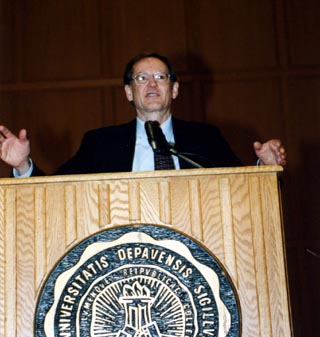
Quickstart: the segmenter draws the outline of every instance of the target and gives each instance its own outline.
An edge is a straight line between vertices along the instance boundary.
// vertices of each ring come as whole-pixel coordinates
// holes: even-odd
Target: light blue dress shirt
[[[150,171],[154,170],[154,154],[152,149],[148,141],[148,140],[144,125],[146,123],[138,118],[137,119],[136,140],[134,157],[132,170],[133,172],[142,171]],[[172,119],[171,115],[165,122],[161,124],[161,128],[168,142],[173,144],[175,143],[172,125]],[[176,169],[180,169],[179,161],[177,157],[173,155],[174,164]]]

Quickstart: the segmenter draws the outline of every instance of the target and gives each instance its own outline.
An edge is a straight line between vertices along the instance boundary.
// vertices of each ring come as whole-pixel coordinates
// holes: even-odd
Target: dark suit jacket
[[[106,127],[89,131],[85,135],[78,151],[72,158],[59,168],[55,174],[78,174],[112,172],[131,172],[134,154],[136,134],[136,119],[125,124]],[[175,140],[175,147],[177,151],[185,154],[193,160],[204,167],[217,167],[240,166],[241,162],[234,154],[216,127],[211,126],[204,124],[184,121],[173,118],[172,121]],[[190,164],[180,159],[180,166],[182,169],[187,168],[193,168]],[[42,173],[36,166],[32,175],[41,175]]]

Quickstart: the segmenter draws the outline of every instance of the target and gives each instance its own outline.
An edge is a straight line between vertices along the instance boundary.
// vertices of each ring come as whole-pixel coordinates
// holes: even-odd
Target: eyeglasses
[[[151,74],[145,73],[139,73],[132,77],[136,84],[145,84],[149,82],[151,76],[153,76],[154,80],[158,83],[163,83],[167,82],[170,78],[170,74],[159,72]]]

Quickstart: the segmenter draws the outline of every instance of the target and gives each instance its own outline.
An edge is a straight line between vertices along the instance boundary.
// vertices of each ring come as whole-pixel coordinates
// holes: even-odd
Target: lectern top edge
[[[24,178],[0,178],[0,185],[13,185],[46,183],[71,182],[76,182],[109,180],[130,179],[134,179],[172,177],[196,176],[215,175],[250,174],[257,174],[255,173],[264,174],[275,173],[279,176],[283,171],[283,167],[276,165],[269,165],[265,166],[250,166],[226,168],[210,168],[175,170],[156,171],[136,172],[105,173],[93,174],[62,175],[56,176],[48,176]]]

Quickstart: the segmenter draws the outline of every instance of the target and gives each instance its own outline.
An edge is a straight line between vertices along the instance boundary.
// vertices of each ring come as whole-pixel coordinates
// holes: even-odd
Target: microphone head
[[[145,124],[145,128],[149,143],[152,148],[154,152],[163,154],[167,155],[170,151],[170,147],[163,133],[159,123],[158,121],[146,121]]]
[[[159,123],[156,121],[146,121],[145,124],[145,129],[148,139],[148,141],[153,150],[153,151],[157,151],[158,147],[158,145],[156,141],[155,134],[154,129],[155,131],[155,127],[159,126]]]

